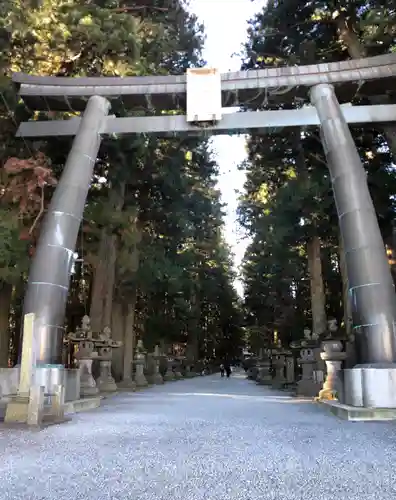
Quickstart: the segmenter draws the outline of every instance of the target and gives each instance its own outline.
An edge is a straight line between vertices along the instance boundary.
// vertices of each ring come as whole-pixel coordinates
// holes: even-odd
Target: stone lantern
[[[165,374],[164,379],[166,381],[174,381],[177,379],[173,370],[174,366],[174,359],[172,356],[168,356],[167,359],[167,370]]]
[[[326,364],[327,371],[327,375],[322,389],[319,393],[318,399],[323,400],[328,400],[339,399],[342,391],[342,383],[339,376],[342,368],[342,363],[346,358],[346,353],[342,351],[342,341],[333,339],[335,340],[326,340],[322,342],[323,351],[320,356]]]
[[[139,339],[136,346],[135,363],[136,368],[135,377],[135,382],[137,387],[144,387],[148,386],[148,382],[144,374],[145,360],[145,356],[146,352],[144,348],[143,341]]]
[[[78,345],[78,350],[74,357],[78,363],[80,378],[80,395],[83,397],[97,395],[99,391],[92,373],[92,368],[93,360],[97,358],[97,353],[95,349],[89,316],[84,316],[82,320],[82,325],[73,332],[69,333],[67,336],[68,341]]]
[[[78,362],[80,373],[80,392],[81,396],[89,396],[97,394],[99,390],[107,392],[113,392],[117,390],[117,387],[111,373],[112,353],[112,349],[121,347],[122,341],[115,341],[111,339],[111,330],[106,326],[96,339],[92,333],[89,316],[84,316],[82,320],[82,326],[77,329],[75,333],[69,333],[67,337],[70,342],[79,345],[75,358]],[[96,383],[92,374],[92,364],[95,359],[99,360],[100,375]]]
[[[271,350],[260,349],[259,358],[257,365],[258,375],[257,373],[256,382],[261,385],[272,385],[271,360]]]
[[[176,379],[182,379],[183,377],[183,375],[181,371],[182,365],[184,358],[183,356],[178,356],[174,358],[173,366],[174,374]]]
[[[308,328],[304,328],[303,332],[304,334],[304,340],[306,341],[310,341],[311,339],[311,330]]]
[[[304,339],[301,343],[301,346],[311,351],[314,361],[309,368],[309,363],[305,362],[304,361],[300,362],[304,371],[304,365],[307,372],[312,370],[312,388],[310,389],[307,381],[305,385],[307,388],[307,395],[311,396],[313,391],[316,391],[316,396],[320,389],[321,389],[324,377],[325,365],[321,357],[321,344],[319,340],[319,335],[306,328],[304,331]],[[306,357],[306,362],[308,359]],[[300,357],[303,359],[303,356]]]
[[[295,383],[295,362],[293,354],[291,351],[287,351],[286,358],[286,386],[290,386]]]
[[[302,376],[297,385],[297,395],[302,396],[313,397],[317,395],[320,388],[314,379],[314,369],[316,361],[313,349],[308,347],[303,347],[300,352],[300,357],[297,362],[301,365],[302,371]]]
[[[279,389],[283,388],[286,382],[285,373],[285,369],[286,351],[280,349],[274,353],[273,358],[273,365],[275,369],[275,375],[272,381],[273,387]]]
[[[92,374],[92,366],[93,360],[97,358],[97,352],[94,351],[94,343],[90,340],[82,340],[79,344],[77,354],[76,352],[75,357],[78,362],[79,371],[80,375],[80,395],[84,397],[96,395],[98,394],[99,390],[97,386]]]
[[[161,357],[160,349],[158,345],[156,345],[154,351],[152,358],[153,358],[153,369],[154,371],[152,377],[152,383],[155,384],[163,384],[164,382],[163,378],[159,370],[159,368]]]
[[[111,330],[109,327],[105,327],[99,336],[95,343],[98,350],[98,356],[100,367],[100,374],[97,380],[97,384],[100,390],[104,392],[113,392],[117,391],[117,386],[113,377],[111,368],[112,366],[112,355],[113,349],[121,347],[122,343],[121,341],[115,341],[111,339]]]

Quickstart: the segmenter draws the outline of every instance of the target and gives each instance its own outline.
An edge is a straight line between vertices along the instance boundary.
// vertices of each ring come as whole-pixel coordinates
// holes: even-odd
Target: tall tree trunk
[[[199,319],[198,315],[200,306],[199,300],[196,293],[194,292],[191,298],[191,304],[193,312],[193,317],[189,324],[188,338],[187,347],[187,356],[190,360],[197,361],[199,358],[199,334],[198,336],[199,328]]]
[[[320,241],[319,237],[315,236],[308,242],[307,246],[308,266],[310,276],[311,296],[312,318],[312,331],[317,335],[323,334],[327,329],[327,323],[325,305],[325,291],[322,273],[322,267],[320,251]]]
[[[351,302],[349,294],[349,282],[347,273],[346,262],[344,251],[343,243],[341,235],[339,237],[339,261],[340,271],[342,279],[343,297],[343,311],[344,323],[346,332],[348,337],[349,337],[351,333],[352,321],[352,311]]]
[[[13,287],[9,283],[0,282],[0,368],[4,367],[8,367],[9,355],[10,333],[9,324],[9,320],[12,297],[12,293]]]
[[[308,269],[310,277],[311,303],[312,315],[312,330],[315,335],[320,335],[326,332],[327,328],[325,290],[322,272],[322,265],[320,251],[321,242],[318,236],[314,236],[307,244]],[[308,172],[306,168],[305,154],[301,140],[301,129],[297,129],[294,138],[294,143],[297,150],[296,162],[304,176],[309,176]]]
[[[124,344],[119,348],[113,349],[112,361],[112,365],[113,375],[117,383],[122,379],[123,375],[123,363],[125,346],[124,343],[125,315],[122,304],[118,301],[115,301],[112,307],[112,320],[111,324],[112,336],[113,340],[120,341]]]
[[[135,329],[135,316],[137,296],[137,290],[136,290],[128,296],[128,300],[126,306],[125,324],[124,337],[124,348],[123,371],[123,380],[128,381],[132,378],[132,374],[133,356],[136,340]]]
[[[352,24],[342,13],[336,20],[339,38],[346,46],[349,54],[352,59],[358,59],[367,57],[367,52],[353,28]],[[381,126],[394,160],[396,160],[396,127],[391,124],[386,124]],[[373,104],[390,104],[388,96],[369,96],[369,101]]]
[[[108,243],[106,255],[106,283],[104,293],[104,303],[102,321],[102,328],[111,325],[112,312],[114,289],[116,274],[116,264],[118,244],[118,236],[115,234],[110,234],[107,238]],[[126,185],[124,181],[120,185],[112,189],[109,196],[110,198],[110,203],[115,212],[120,212],[123,208],[125,201],[125,191]]]
[[[108,239],[109,244],[108,247],[106,267],[107,272],[106,287],[104,291],[104,303],[102,321],[102,328],[106,327],[111,325],[112,311],[114,290],[115,278],[116,273],[115,269],[117,253],[117,235],[111,235]]]
[[[102,229],[97,262],[94,271],[92,291],[91,297],[90,314],[92,331],[96,333],[102,331],[102,324],[104,305],[104,292],[106,284],[107,273],[106,260],[107,245],[108,239],[105,229]]]

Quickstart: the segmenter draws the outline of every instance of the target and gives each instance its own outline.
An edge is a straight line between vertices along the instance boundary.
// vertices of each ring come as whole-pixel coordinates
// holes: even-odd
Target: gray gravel
[[[313,403],[293,399],[247,381],[242,374],[235,374],[229,381],[216,375],[172,383],[135,394],[121,394],[110,399],[99,409],[74,416],[72,422],[37,432],[0,429],[0,499],[50,500],[128,500],[259,500],[268,499],[291,500],[343,500],[396,499],[396,426],[392,423],[347,423],[326,414]]]

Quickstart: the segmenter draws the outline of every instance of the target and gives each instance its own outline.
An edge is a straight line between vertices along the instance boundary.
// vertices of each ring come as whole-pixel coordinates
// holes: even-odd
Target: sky
[[[217,68],[223,73],[230,71],[239,71],[241,64],[241,60],[239,56],[231,57],[236,53],[240,53],[247,36],[247,21],[263,8],[265,0],[207,0],[190,0],[190,10],[196,14],[205,27],[206,41],[203,56],[207,62],[207,66]],[[244,136],[224,136],[213,137],[213,147],[220,170],[219,181],[219,186],[222,196],[222,202],[227,205],[225,223],[225,237],[233,252],[235,268],[238,272],[248,241],[237,223],[236,211],[238,203],[238,196],[235,191],[241,191],[245,180],[245,173],[236,169],[246,157],[245,140]],[[239,294],[243,295],[242,283],[238,279],[235,285]]]

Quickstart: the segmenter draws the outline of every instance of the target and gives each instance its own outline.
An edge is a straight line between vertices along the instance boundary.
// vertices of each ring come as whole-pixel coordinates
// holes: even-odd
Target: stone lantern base
[[[135,382],[131,379],[133,378],[125,378],[125,379],[121,381],[117,384],[119,389],[123,389],[132,391],[136,391],[137,387]]]
[[[272,384],[271,363],[269,359],[267,360],[263,360],[259,362],[257,369],[258,369],[258,373],[256,378],[256,382],[261,385],[270,385]]]
[[[159,385],[164,384],[164,380],[161,374],[158,372],[159,373],[154,373],[151,377],[151,383],[155,385]]]
[[[192,370],[192,364],[191,362],[187,362],[185,369],[185,377],[188,378],[192,378],[198,375]]]
[[[149,385],[147,380],[144,374],[143,369],[143,365],[139,366],[136,366],[135,380],[136,387],[146,387]]]
[[[113,377],[111,373],[111,360],[100,360],[100,375],[96,382],[98,387],[101,392],[117,392],[117,386]]]
[[[168,369],[164,377],[164,380],[167,381],[175,381],[176,379],[175,375],[173,371]]]
[[[150,383],[155,385],[159,385],[164,384],[164,380],[159,370],[160,361],[160,357],[159,356],[155,356],[153,361],[154,361],[153,367],[154,371],[150,378]]]
[[[83,358],[79,360],[80,380],[80,393],[81,397],[86,397],[95,396],[99,394],[99,390],[95,381],[92,375],[92,368],[93,358]]]
[[[326,364],[327,375],[323,387],[319,392],[318,399],[323,400],[342,400],[343,389],[340,375],[342,367],[342,363],[346,358],[346,353],[342,351],[342,343],[338,340],[327,340],[322,343],[323,351],[320,356],[321,358]]]

